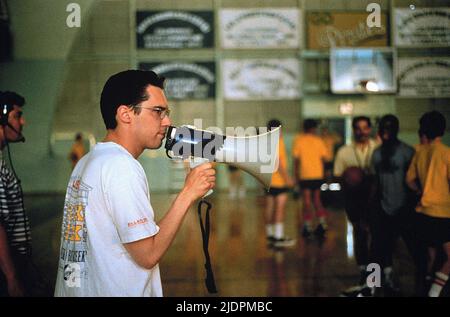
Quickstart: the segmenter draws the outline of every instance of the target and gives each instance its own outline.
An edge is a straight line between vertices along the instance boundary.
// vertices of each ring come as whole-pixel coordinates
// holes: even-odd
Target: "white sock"
[[[284,237],[284,224],[282,223],[275,223],[274,226],[274,236],[276,239],[280,239]]]
[[[429,297],[439,297],[441,291],[445,285],[449,278],[449,276],[441,272],[436,272],[435,274],[435,278],[431,287],[428,294]]]
[[[267,224],[266,227],[266,236],[269,237],[273,237],[274,235],[274,225],[272,224]]]

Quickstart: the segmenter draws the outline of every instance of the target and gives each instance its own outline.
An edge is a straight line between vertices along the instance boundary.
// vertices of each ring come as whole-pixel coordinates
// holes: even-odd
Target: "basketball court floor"
[[[205,274],[201,235],[196,205],[191,208],[174,242],[160,263],[164,295],[170,297],[199,297],[212,296],[229,297],[233,296],[246,297],[331,297],[338,296],[342,290],[356,283],[359,276],[353,256],[351,227],[346,220],[345,213],[342,208],[330,208],[329,229],[325,239],[310,238],[304,239],[299,233],[299,207],[301,202],[295,200],[291,197],[287,205],[285,225],[287,235],[298,240],[294,247],[276,250],[268,247],[265,236],[263,213],[264,209],[264,196],[254,192],[241,199],[231,200],[226,193],[215,192],[209,200],[213,205],[211,212],[211,233],[209,247],[218,293],[214,295],[208,294],[204,282]],[[54,286],[59,253],[59,247],[64,195],[27,195],[25,199],[25,205],[30,216],[34,250],[33,254],[34,260],[44,277]],[[394,265],[401,290],[401,296],[412,296],[414,289],[414,270],[411,259],[402,241],[398,241],[394,261]],[[171,194],[153,193],[151,199],[157,221],[161,218],[170,205],[175,196]]]

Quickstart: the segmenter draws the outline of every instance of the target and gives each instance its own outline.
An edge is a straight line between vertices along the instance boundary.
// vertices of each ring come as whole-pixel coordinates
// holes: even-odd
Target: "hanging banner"
[[[435,57],[431,58],[399,58],[398,63],[398,72],[399,94],[401,96],[414,97],[450,97],[450,58],[442,57]]]
[[[224,97],[230,100],[269,100],[292,99],[297,99],[301,96],[300,89],[300,75],[299,63],[297,59],[254,59],[234,60],[224,60],[222,66]]]
[[[214,24],[214,17],[213,12],[209,11],[138,11],[136,14],[136,25],[137,47],[145,49],[171,49],[194,48],[210,48],[214,46],[214,38],[213,34]]]
[[[336,47],[384,47],[388,46],[387,17],[385,13],[381,13],[381,27],[369,27],[367,24],[368,12],[347,13],[339,12],[312,12],[307,14],[307,45],[309,49],[324,49]]]
[[[258,49],[269,48],[299,48],[301,42],[300,35],[299,10],[294,8],[254,8],[250,9],[220,9],[221,46],[228,49],[233,48],[254,48]]]
[[[400,47],[433,46],[450,46],[450,8],[437,8],[423,8],[412,10],[409,8],[398,8],[394,9],[395,29],[395,45]]]
[[[139,69],[146,70],[153,70],[158,74],[166,78],[165,93],[168,99],[204,99],[215,98],[215,62],[167,62],[163,63],[139,63]]]

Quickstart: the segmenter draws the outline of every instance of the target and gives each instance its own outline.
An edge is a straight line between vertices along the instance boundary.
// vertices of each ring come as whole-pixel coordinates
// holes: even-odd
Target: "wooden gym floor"
[[[209,249],[219,294],[209,295],[203,283],[205,275],[201,235],[197,213],[197,206],[193,206],[187,216],[173,244],[160,263],[164,296],[187,297],[220,296],[264,297],[269,296],[296,297],[321,297],[338,296],[342,290],[354,284],[358,279],[358,271],[353,258],[351,228],[347,223],[344,211],[340,208],[329,208],[329,230],[325,239],[321,241],[315,238],[305,239],[299,235],[299,202],[289,198],[286,210],[285,229],[288,236],[298,239],[295,246],[281,250],[275,250],[268,247],[266,242],[263,216],[264,206],[264,197],[256,193],[248,193],[244,199],[231,200],[226,193],[215,192],[209,200],[213,205],[211,215],[211,233]],[[44,276],[54,286],[58,257],[64,195],[33,195],[25,197],[25,204],[31,221],[34,252],[34,260]],[[395,257],[395,270],[400,283],[402,296],[413,296],[413,268],[410,257],[401,239],[397,246]],[[151,195],[152,205],[156,214],[156,219],[160,219],[170,205],[175,195],[155,193]]]

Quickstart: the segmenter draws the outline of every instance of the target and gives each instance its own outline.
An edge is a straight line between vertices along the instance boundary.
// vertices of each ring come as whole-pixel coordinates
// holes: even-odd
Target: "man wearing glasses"
[[[163,296],[158,263],[171,244],[186,213],[193,202],[207,193],[215,184],[215,172],[210,163],[203,164],[192,170],[186,178],[184,186],[163,218],[156,224],[150,200],[148,184],[144,171],[137,159],[145,149],[156,149],[160,147],[170,124],[168,104],[163,91],[164,78],[151,71],[128,70],[114,75],[108,79],[103,89],[100,102],[102,115],[107,131],[106,137],[78,162],[72,174],[67,190],[62,227],[61,245],[55,296]]]

